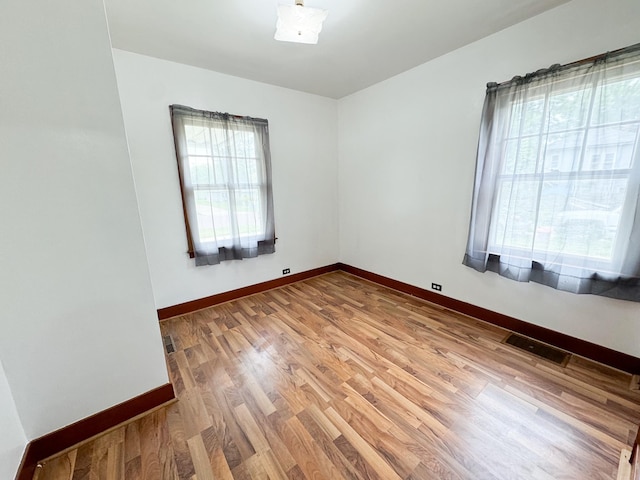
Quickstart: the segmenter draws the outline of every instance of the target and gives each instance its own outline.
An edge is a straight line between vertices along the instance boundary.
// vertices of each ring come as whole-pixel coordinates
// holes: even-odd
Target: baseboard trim
[[[222,303],[287,285],[293,283],[334,271],[339,269],[338,264],[333,264],[279,278],[222,293],[190,301],[176,305],[158,309],[157,313],[159,320],[163,320],[174,317],[190,313]]]
[[[31,441],[26,448],[20,466],[16,475],[16,480],[32,480],[38,461],[47,458],[72,446],[110,429],[126,421],[155,408],[174,399],[175,395],[172,384],[168,383],[159,387],[69,425]]]
[[[640,358],[636,357],[505,315],[403,282],[342,263],[337,263],[284,277],[158,310],[158,316],[160,320],[189,313],[221,303],[286,285],[334,271],[339,270],[416,297],[455,311],[504,328],[626,372],[634,374],[640,373]],[[155,408],[176,399],[172,384],[168,383],[159,387],[67,426],[31,441],[26,447],[15,480],[32,480],[38,462]]]
[[[458,312],[501,327],[614,368],[633,374],[640,373],[640,358],[636,357],[530,323],[481,307],[396,280],[343,263],[338,263],[322,267],[203,298],[164,308],[158,309],[158,318],[162,320],[189,313],[222,303],[283,286],[337,270],[341,270],[359,277],[402,292]]]
[[[15,480],[32,480],[34,475],[38,460],[31,443],[28,443],[23,454],[22,459],[15,477]]]
[[[458,312],[487,322],[595,361],[635,375],[640,372],[640,358],[636,357],[530,323],[481,307],[440,294],[355,267],[347,264],[339,263],[338,268],[343,271],[373,282],[405,293]]]

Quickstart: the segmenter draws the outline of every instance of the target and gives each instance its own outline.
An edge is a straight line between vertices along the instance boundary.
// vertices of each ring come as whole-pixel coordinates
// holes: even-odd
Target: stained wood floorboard
[[[36,473],[37,480],[211,480],[215,479],[260,480],[523,479],[615,479],[621,451],[631,447],[640,418],[640,393],[629,389],[631,376],[573,355],[565,368],[501,343],[507,331],[341,272],[329,274],[162,322],[162,333],[173,337],[177,352],[167,355],[168,369],[179,401],[43,463]]]

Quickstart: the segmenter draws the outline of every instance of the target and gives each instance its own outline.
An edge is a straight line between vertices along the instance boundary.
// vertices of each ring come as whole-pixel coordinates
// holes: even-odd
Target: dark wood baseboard
[[[409,284],[342,263],[338,263],[211,296],[158,310],[160,320],[188,313],[221,303],[286,285],[334,271],[340,270],[441,306],[504,328],[626,372],[634,374],[640,373],[640,359],[624,353],[542,327],[502,314]],[[20,466],[16,475],[16,480],[32,480],[38,461],[42,460],[174,399],[175,395],[172,384],[166,384],[157,388],[34,440],[27,445]]]
[[[530,323],[481,307],[380,275],[349,265],[338,263],[339,269],[359,277],[422,299],[469,316],[482,320],[581,356],[632,374],[640,373],[640,358],[636,357]]]
[[[168,383],[157,388],[102,411],[55,431],[31,441],[26,448],[20,466],[16,475],[16,480],[32,480],[38,462],[53,455],[131,419],[150,410],[174,399],[175,395],[172,384]]]
[[[268,281],[229,291],[199,299],[194,300],[176,305],[158,309],[157,312],[159,320],[164,320],[173,317],[190,313],[222,303],[269,290],[293,283],[337,270],[339,269],[338,264],[333,264],[326,266],[317,268]]]
[[[478,306],[377,274],[343,263],[337,263],[288,276],[168,307],[158,309],[158,316],[160,320],[190,313],[215,305],[310,278],[333,271],[341,270],[362,278],[422,299],[469,316],[482,320],[570,352],[632,374],[640,373],[640,358],[636,357],[530,323]]]

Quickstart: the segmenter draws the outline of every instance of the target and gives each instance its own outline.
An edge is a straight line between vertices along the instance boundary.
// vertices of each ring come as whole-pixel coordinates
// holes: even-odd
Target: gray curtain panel
[[[268,120],[198,110],[176,104],[170,107],[190,254],[194,257],[197,266],[218,264],[222,261],[247,258],[275,252],[275,236]]]
[[[488,270],[517,281],[536,282],[569,292],[594,294],[640,302],[640,148],[640,44],[562,67],[558,65],[500,84],[488,84],[481,121],[468,243],[463,264],[482,272]]]

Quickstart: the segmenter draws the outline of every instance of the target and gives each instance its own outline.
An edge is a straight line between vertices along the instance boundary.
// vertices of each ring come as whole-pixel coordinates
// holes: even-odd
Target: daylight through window
[[[268,122],[264,120],[203,111],[174,105],[171,111],[178,162],[190,253],[195,257],[197,265],[216,264],[223,260],[247,258],[274,251],[274,235],[269,146],[268,137]]]
[[[500,85],[490,84],[487,91],[479,145],[471,225],[467,250],[464,263],[480,271],[491,270],[519,281],[534,281],[577,293],[593,293],[629,299],[640,299],[640,293],[629,286],[637,284],[640,267],[638,249],[640,223],[638,219],[638,196],[640,180],[640,163],[638,159],[638,140],[640,132],[640,57],[636,46],[626,50],[603,56],[592,62],[569,66],[556,66]]]

